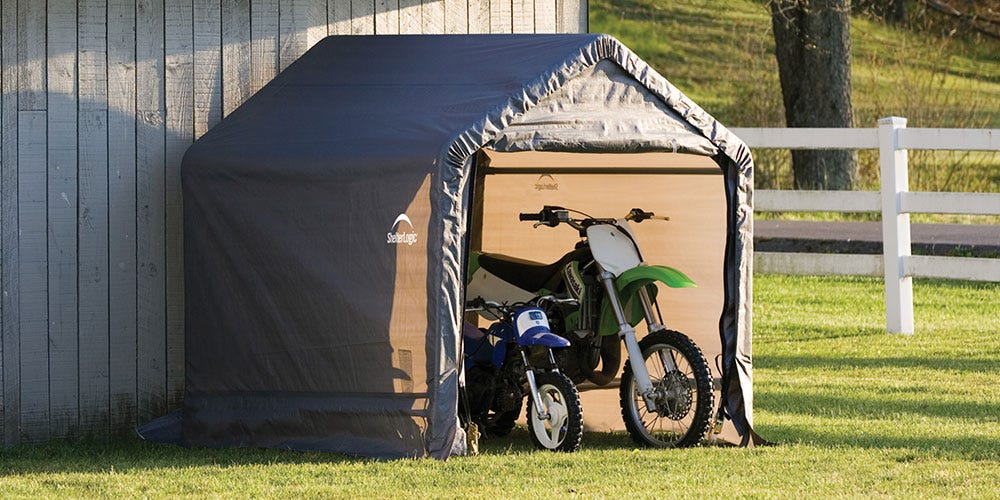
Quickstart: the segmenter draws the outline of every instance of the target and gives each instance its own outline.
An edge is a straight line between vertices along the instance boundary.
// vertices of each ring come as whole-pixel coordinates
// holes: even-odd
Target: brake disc
[[[688,414],[692,406],[693,400],[693,394],[687,377],[678,370],[666,375],[657,385],[656,392],[657,399],[656,404],[660,414],[673,420],[680,420]]]

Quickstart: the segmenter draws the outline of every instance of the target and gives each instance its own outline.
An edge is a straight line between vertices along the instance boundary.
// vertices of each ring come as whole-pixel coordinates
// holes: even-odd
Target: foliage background
[[[590,0],[590,31],[615,35],[720,121],[731,127],[784,127],[784,117],[767,0]],[[861,12],[852,16],[852,98],[856,127],[874,128],[878,119],[889,115],[907,117],[909,127],[1000,128],[1000,39],[962,27],[966,25],[928,10],[921,2],[909,2],[909,22],[894,25]],[[1000,192],[1000,154],[984,152],[910,152],[910,188],[916,191],[953,191]],[[759,150],[755,151],[757,187],[791,189],[790,153],[779,150]],[[878,159],[875,151],[861,151],[859,189],[875,190],[878,185]],[[970,2],[969,12],[1000,12],[999,1]]]

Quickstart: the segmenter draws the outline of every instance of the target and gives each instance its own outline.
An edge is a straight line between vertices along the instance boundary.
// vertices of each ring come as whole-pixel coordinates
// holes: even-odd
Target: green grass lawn
[[[445,462],[430,460],[375,461],[330,454],[263,450],[194,450],[136,441],[65,443],[0,451],[0,498],[193,496],[198,497],[477,497],[486,498],[579,496],[583,497],[726,496],[806,497],[810,496],[951,496],[980,498],[1000,495],[1000,285],[920,280],[915,285],[916,336],[884,335],[881,280],[864,278],[818,278],[758,276],[755,285],[755,419],[757,431],[780,446],[751,449],[708,447],[679,450],[639,450],[621,434],[586,434],[582,451],[568,455],[534,451],[523,429],[508,438],[485,443],[482,456],[456,457]]]

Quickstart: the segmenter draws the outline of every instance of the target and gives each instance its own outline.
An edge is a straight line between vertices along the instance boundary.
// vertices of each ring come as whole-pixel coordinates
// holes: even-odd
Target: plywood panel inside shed
[[[715,378],[714,358],[721,352],[719,321],[723,305],[723,256],[725,248],[726,202],[721,169],[710,158],[672,153],[600,154],[537,152],[502,153],[487,151],[489,167],[505,173],[485,175],[481,197],[483,205],[481,226],[473,222],[471,241],[481,240],[481,251],[509,255],[545,263],[554,262],[571,249],[580,237],[568,226],[532,228],[532,223],[518,221],[519,212],[537,212],[546,204],[576,209],[596,217],[623,217],[633,206],[671,217],[669,221],[651,220],[632,225],[647,263],[673,267],[685,273],[698,284],[697,288],[671,289],[661,285],[658,302],[668,328],[679,330],[694,339],[708,358]],[[584,405],[587,428],[593,430],[622,430],[617,388],[612,384],[611,390],[585,391]],[[627,174],[605,173],[606,168],[633,172]],[[517,173],[519,168],[532,173]]]

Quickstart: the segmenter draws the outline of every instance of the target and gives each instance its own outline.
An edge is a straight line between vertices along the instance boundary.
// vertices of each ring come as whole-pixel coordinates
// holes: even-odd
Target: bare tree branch
[[[924,5],[936,11],[957,19],[975,31],[993,38],[1000,39],[1000,31],[993,30],[989,29],[988,25],[993,25],[1000,26],[1000,18],[994,18],[981,16],[973,14],[967,14],[962,12],[941,0],[921,0]]]

